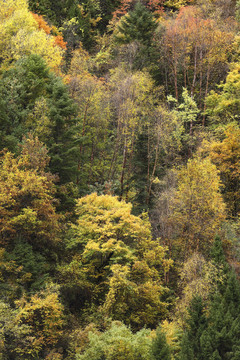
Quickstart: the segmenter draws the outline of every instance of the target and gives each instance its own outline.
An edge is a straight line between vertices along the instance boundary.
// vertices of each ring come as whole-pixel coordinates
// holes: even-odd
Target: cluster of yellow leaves
[[[76,225],[72,225],[76,233],[76,241],[86,242],[90,240],[103,244],[110,239],[122,241],[127,245],[136,245],[140,238],[150,238],[150,229],[142,219],[131,214],[132,205],[123,201],[121,203],[116,196],[106,195],[99,196],[95,193],[94,193],[78,200],[76,213],[79,217]]]
[[[178,301],[176,305],[176,317],[180,325],[183,325],[186,320],[188,314],[187,310],[194,296],[199,296],[206,300],[208,299],[210,294],[213,294],[217,286],[217,282],[221,282],[223,279],[223,275],[215,265],[210,261],[206,261],[202,255],[196,252],[183,264],[181,271],[180,272],[180,284],[179,284],[182,289],[182,296]]]
[[[162,330],[164,334],[165,332],[166,340],[171,349],[171,359],[173,360],[177,357],[174,356],[177,355],[179,353],[181,344],[180,342],[181,336],[182,335],[181,332],[182,331],[179,325],[176,321],[173,321],[169,322],[168,320],[164,320],[161,324],[161,330]]]
[[[168,0],[164,2],[164,5],[171,8],[179,9],[184,6],[185,6],[194,2],[196,0]]]
[[[49,241],[53,243],[56,241],[59,228],[58,217],[55,212],[53,202],[54,186],[51,179],[49,179],[44,175],[40,175],[37,169],[29,168],[29,160],[28,155],[23,155],[15,159],[10,152],[5,152],[0,159],[0,235],[1,243],[9,243],[12,237],[17,235],[21,235],[30,242],[35,242],[37,238],[42,242]]]
[[[140,329],[145,324],[156,326],[160,318],[166,314],[168,304],[161,300],[162,296],[166,292],[166,288],[162,284],[160,276],[156,277],[155,269],[149,267],[144,260],[139,261],[135,261],[131,268],[129,265],[124,266],[116,264],[111,267],[112,275],[110,279],[108,292],[103,307],[103,312],[114,319],[123,321],[128,324],[131,324]]]
[[[232,68],[227,77],[225,83],[221,87],[221,92],[219,93],[212,91],[206,100],[207,106],[207,113],[214,121],[228,123],[235,120],[239,120],[240,101],[239,97],[240,87],[240,63],[232,64]],[[238,46],[239,49],[239,43]]]
[[[138,217],[131,214],[132,205],[123,201],[119,201],[117,197],[106,195],[99,196],[93,193],[78,200],[76,212],[78,216],[77,223],[71,226],[72,237],[69,241],[69,248],[79,248],[79,255],[73,257],[71,264],[75,266],[75,271],[81,275],[82,281],[81,286],[86,286],[86,278],[89,282],[88,289],[91,282],[95,283],[95,291],[99,288],[102,293],[104,288],[104,304],[101,311],[107,316],[117,320],[123,320],[137,328],[141,328],[143,324],[156,325],[160,317],[167,312],[167,303],[161,300],[162,296],[167,290],[164,285],[164,277],[174,262],[167,258],[167,248],[160,245],[159,240],[152,240],[150,224],[146,214]],[[65,276],[72,270],[68,267]],[[64,268],[60,269],[63,277]],[[81,271],[78,267],[81,263]],[[131,316],[129,314],[131,308]]]
[[[188,161],[187,165],[178,171],[178,187],[171,205],[172,209],[171,222],[176,228],[176,241],[181,250],[181,253],[185,259],[191,252],[198,250],[207,252],[213,241],[214,237],[225,217],[225,206],[220,191],[221,183],[219,174],[215,165],[211,163],[209,158],[203,159],[197,158]]]
[[[239,126],[235,123],[230,123],[226,128],[224,132],[225,138],[221,141],[215,141],[209,144],[208,145],[209,155],[212,161],[217,167],[220,172],[221,177],[224,185],[225,186],[223,194],[226,201],[229,212],[232,216],[237,216],[240,210],[240,187],[239,183],[240,179],[240,169],[239,165],[240,159],[240,130]]]
[[[62,59],[63,51],[60,47],[56,45],[54,37],[46,33],[43,29],[39,29],[37,21],[34,18],[32,14],[28,9],[28,5],[26,0],[19,0],[15,1],[11,0],[7,1],[1,0],[0,3],[0,45],[1,57],[4,64],[20,58],[25,55],[33,54],[37,54],[43,57],[51,68],[58,68]]]
[[[51,291],[33,295],[29,301],[22,299],[18,301],[19,311],[16,318],[16,322],[21,325],[26,325],[29,329],[29,341],[32,335],[31,346],[26,349],[21,349],[22,357],[25,354],[29,355],[29,352],[32,352],[32,356],[36,358],[39,352],[44,348],[51,348],[55,346],[62,334],[62,329],[64,321],[63,307],[59,300],[57,293]]]

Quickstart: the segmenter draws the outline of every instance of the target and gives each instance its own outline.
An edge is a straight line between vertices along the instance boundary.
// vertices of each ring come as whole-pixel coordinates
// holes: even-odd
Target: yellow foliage
[[[212,161],[217,167],[220,172],[221,177],[225,187],[224,192],[224,198],[228,206],[228,209],[231,215],[236,217],[240,210],[240,168],[239,164],[240,160],[240,130],[239,126],[235,123],[230,123],[226,128],[224,132],[225,138],[221,141],[215,141],[207,145],[210,157]]]
[[[62,334],[62,329],[64,321],[63,307],[59,300],[57,292],[46,291],[32,296],[30,300],[22,299],[15,303],[19,306],[19,311],[16,317],[16,323],[20,325],[27,325],[30,330],[30,334],[32,338],[32,344],[26,349],[19,349],[22,356],[31,352],[36,355],[43,349],[54,347]]]
[[[75,241],[86,242],[89,240],[96,240],[97,242],[104,243],[110,239],[120,240],[129,245],[137,244],[140,239],[148,239],[151,235],[149,223],[140,218],[131,214],[132,205],[123,201],[120,202],[116,196],[106,195],[99,196],[95,193],[91,194],[78,200],[76,212],[79,217],[77,221],[77,225],[72,226],[75,231],[76,237]]]
[[[222,281],[222,275],[216,267],[211,261],[206,261],[202,255],[195,252],[183,265],[180,271],[180,285],[182,289],[182,294],[181,299],[177,302],[176,309],[176,315],[178,322],[182,325],[185,321],[188,314],[187,310],[194,296],[199,296],[205,300],[208,299],[210,294],[214,293],[218,282]]]
[[[106,316],[118,320],[123,320],[139,329],[145,324],[152,326],[157,324],[159,320],[167,311],[167,303],[161,300],[162,296],[167,290],[163,285],[162,274],[168,272],[173,262],[166,256],[167,248],[160,245],[158,240],[152,240],[151,229],[147,214],[138,217],[131,214],[132,205],[123,201],[119,201],[117,197],[109,195],[98,195],[94,193],[78,200],[76,212],[78,216],[77,223],[71,226],[72,239],[69,240],[69,247],[81,249],[81,254],[76,262],[82,261],[81,274],[83,281],[84,276],[95,283],[95,292],[100,288],[101,294],[105,288],[104,303],[101,309]]]
[[[8,243],[16,233],[24,236],[29,242],[33,238],[43,242],[48,240],[53,243],[57,238],[59,227],[58,221],[59,217],[55,214],[55,210],[53,203],[54,186],[51,179],[39,174],[37,168],[33,169],[29,168],[29,162],[28,155],[23,155],[16,159],[13,156],[10,152],[5,152],[0,159],[0,234],[2,243]]]
[[[221,183],[219,175],[215,165],[211,163],[209,158],[203,159],[195,158],[188,161],[187,166],[182,167],[178,172],[178,187],[171,204],[172,212],[170,220],[175,229],[177,236],[175,243],[179,248],[182,255],[185,259],[191,253],[196,250],[204,251],[208,251],[214,239],[215,234],[219,229],[226,216],[225,211],[225,206],[220,191]]]
[[[27,0],[6,0],[8,1],[1,0],[0,5],[1,3],[0,10],[0,18],[1,22],[6,18],[7,18],[13,14],[16,10],[25,9],[29,8],[28,7],[28,3]]]
[[[27,115],[26,124],[27,128],[31,129],[32,131],[32,135],[36,137],[37,136],[41,141],[45,141],[47,137],[51,134],[51,123],[47,115],[48,111],[47,100],[44,98],[38,98],[35,103],[33,110]]]
[[[164,2],[164,5],[171,8],[179,9],[184,6],[188,5],[188,4],[193,2],[195,0],[168,0]]]
[[[31,31],[30,33],[28,29],[21,29],[11,40],[11,48],[13,59],[17,60],[25,55],[36,54],[42,56],[51,69],[55,69],[60,65],[62,58],[63,53],[60,47],[56,46],[54,38],[51,36],[46,34],[43,29],[36,31]]]
[[[165,333],[166,339],[167,342],[171,349],[171,359],[173,360],[176,358],[176,354],[178,354],[180,350],[181,344],[180,345],[181,337],[181,329],[177,322],[173,321],[169,322],[168,320],[164,320],[161,324],[161,330]]]
[[[1,56],[3,60],[3,63],[7,63],[16,60],[25,55],[33,54],[37,54],[43,57],[51,68],[57,69],[61,62],[63,53],[62,49],[56,45],[54,37],[45,33],[43,29],[38,29],[38,24],[29,10],[26,0],[8,1],[0,0],[0,46]]]

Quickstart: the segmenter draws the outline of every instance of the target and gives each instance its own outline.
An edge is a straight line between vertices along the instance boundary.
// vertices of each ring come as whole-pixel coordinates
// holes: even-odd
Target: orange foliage
[[[37,21],[39,29],[43,29],[44,30],[46,34],[50,34],[51,32],[51,28],[43,18],[43,16],[33,13],[32,14],[33,16],[36,21]]]
[[[119,18],[124,15],[128,12],[132,3],[132,0],[122,0],[121,3],[120,7],[113,13],[113,20]]]
[[[133,9],[134,6],[136,2],[135,0],[121,0],[121,3],[119,7],[113,14],[113,23],[114,21],[114,20],[118,19],[123,16],[128,12]],[[165,0],[147,0],[143,2],[150,10],[154,12],[154,14],[159,16],[160,15],[163,13],[163,4]]]
[[[228,49],[233,39],[233,34],[218,28],[214,19],[204,19],[200,10],[192,6],[189,6],[181,8],[177,17],[166,22],[166,32],[164,37],[165,57],[171,71],[171,74],[174,80],[175,93],[175,97],[178,98],[178,88],[179,72],[183,72],[184,87],[191,91],[191,97],[196,91],[196,87],[199,95],[199,100],[203,102],[203,98],[208,92],[210,83],[215,81],[210,76],[215,75],[217,70],[216,66],[227,62]],[[220,66],[220,72],[223,70]]]
[[[54,37],[55,44],[65,50],[66,50],[67,46],[66,47],[67,43],[68,42],[64,42],[63,37],[64,36],[58,35]]]
[[[160,16],[163,12],[163,6],[164,0],[149,0],[147,5],[150,10],[155,12],[153,13]]]
[[[43,16],[33,13],[32,14],[33,16],[36,21],[37,21],[39,30],[40,29],[43,29],[45,33],[49,35],[51,32],[53,35],[57,34],[54,38],[55,44],[64,50],[66,50],[66,48],[67,42],[64,42],[63,37],[59,31],[54,27],[50,27],[47,23],[43,18]]]

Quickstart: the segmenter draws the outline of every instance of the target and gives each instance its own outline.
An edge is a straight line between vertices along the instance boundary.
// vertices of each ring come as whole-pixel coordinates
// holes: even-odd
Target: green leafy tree
[[[187,88],[183,88],[182,97],[182,103],[178,104],[176,98],[175,100],[172,96],[168,96],[168,102],[170,106],[172,105],[175,107],[171,110],[179,120],[181,125],[179,133],[180,137],[181,145],[181,153],[183,158],[190,157],[192,153],[196,147],[196,137],[195,132],[197,125],[197,119],[200,112],[195,101],[193,97],[189,95]]]
[[[20,360],[22,359],[21,352],[29,346],[31,346],[30,328],[24,324],[16,323],[16,317],[19,310],[13,309],[7,304],[1,301],[0,304],[0,319],[1,323],[0,334],[0,355],[2,359],[15,359]]]
[[[206,99],[206,112],[210,119],[210,123],[217,124],[221,122],[226,123],[224,124],[234,121],[239,121],[239,116],[240,102],[239,98],[240,80],[240,73],[239,75],[240,63],[236,63],[232,65],[232,68],[228,74],[225,83],[220,86],[221,91],[217,92],[212,90]]]
[[[116,197],[108,195],[98,196],[94,193],[78,200],[76,212],[78,216],[76,223],[71,226],[67,247],[73,255],[70,264],[63,264],[59,269],[59,276],[65,287],[68,286],[71,292],[75,290],[72,272],[76,271],[74,278],[79,280],[76,284],[79,290],[82,289],[83,295],[88,292],[93,304],[101,305],[101,313],[111,317],[116,320],[124,321],[138,329],[142,327],[144,323],[153,326],[167,313],[168,304],[162,299],[167,290],[164,284],[163,277],[172,265],[172,261],[166,258],[166,248],[160,246],[158,241],[152,241],[149,222],[146,216],[142,218],[131,214],[131,204],[119,201]],[[76,305],[83,306],[80,298]]]
[[[89,333],[89,344],[84,353],[82,354],[77,353],[76,359],[81,360],[99,360],[103,359],[110,360],[122,360],[126,359],[133,360],[137,359],[142,360],[151,360],[150,350],[151,346],[150,331],[146,329],[143,329],[136,333],[132,333],[130,329],[121,323],[119,322],[113,322],[111,328],[102,333]]]

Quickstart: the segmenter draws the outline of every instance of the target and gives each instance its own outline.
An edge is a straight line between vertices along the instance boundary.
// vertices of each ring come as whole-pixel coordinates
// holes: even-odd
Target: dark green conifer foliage
[[[51,4],[51,0],[30,0],[28,1],[30,10],[35,13],[39,14],[43,16],[49,20],[53,23],[56,24],[56,14],[53,12]]]
[[[112,17],[112,14],[116,8],[120,5],[120,0],[100,0],[99,3],[100,3],[101,15],[102,18],[100,22],[98,27],[101,32],[105,30],[105,29]]]
[[[215,238],[215,239],[214,243],[210,251],[210,256],[212,260],[212,261],[218,270],[218,278],[217,283],[218,289],[221,294],[225,291],[226,285],[226,281],[227,281],[230,269],[225,256],[222,241],[218,234]]]
[[[225,265],[227,264],[226,259],[223,248],[221,239],[218,234],[215,238],[215,239],[214,243],[210,252],[210,256],[211,256],[213,262],[217,265]]]
[[[210,360],[221,360],[222,359],[219,354],[217,349],[216,352],[215,350],[213,354],[210,358]]]
[[[33,123],[27,123],[28,116],[31,115],[37,101],[44,99],[47,107],[45,116],[49,119],[48,131],[50,135],[43,139],[48,148],[51,159],[50,168],[52,172],[59,175],[61,184],[71,181],[76,181],[77,163],[76,155],[78,139],[75,137],[77,124],[76,115],[76,108],[69,94],[68,89],[61,79],[54,74],[50,72],[44,60],[39,55],[30,55],[19,60],[13,68],[3,74],[0,84],[0,93],[1,97],[0,106],[0,130],[1,136],[0,143],[1,149],[5,147],[14,152],[18,151],[18,145],[21,141],[24,134],[25,135],[37,125]]]
[[[26,117],[33,109],[36,99],[41,96],[46,96],[46,88],[50,80],[50,76],[49,71],[45,63],[39,55],[32,55],[31,56],[23,58],[16,62],[15,66],[9,70],[4,72],[0,81],[0,124],[1,138],[0,143],[1,149],[5,147],[14,152],[17,150],[17,145],[23,134],[25,134],[28,130],[25,124]]]
[[[117,27],[121,35],[116,36],[115,38],[118,43],[127,44],[132,41],[136,40],[140,43],[145,46],[150,46],[152,42],[154,32],[157,26],[157,25],[151,12],[143,5],[138,1],[133,11],[131,11],[122,19],[121,24]]]
[[[147,130],[139,135],[135,146],[136,150],[134,156],[134,160],[133,162],[135,167],[134,172],[132,178],[133,183],[134,181],[134,186],[136,194],[133,201],[134,207],[134,213],[139,214],[148,210],[148,206],[147,202],[148,198],[147,186],[148,178],[147,180],[148,170],[148,162],[147,145],[148,139]]]
[[[42,254],[40,252],[34,251],[33,247],[29,244],[21,239],[17,239],[13,250],[5,255],[8,261],[14,261],[17,266],[22,266],[21,274],[25,275],[31,274],[28,280],[25,285],[27,290],[38,291],[42,288],[45,282],[49,277],[50,264],[47,261],[46,257]]]
[[[78,143],[78,139],[75,136],[77,125],[75,115],[76,115],[74,103],[73,102],[69,95],[68,90],[62,82],[60,78],[53,77],[53,78],[48,90],[51,95],[48,102],[49,106],[49,117],[52,123],[52,137],[49,149],[49,153],[51,157],[50,168],[53,173],[57,173],[60,177],[61,182],[76,181],[77,167],[77,162],[76,158],[79,151]]]
[[[167,343],[165,334],[162,332],[161,328],[158,328],[156,334],[156,338],[153,340],[152,345],[152,352],[153,360],[171,360],[171,356],[170,349],[169,345]]]
[[[208,332],[210,337],[213,350],[212,356],[218,356],[215,354],[219,354],[220,358],[224,360],[232,359],[232,356],[235,356],[240,345],[240,286],[235,274],[232,270],[228,275],[228,277],[225,290],[222,295],[216,294],[212,301],[210,308],[209,325]]]
[[[202,354],[202,358],[205,359],[211,359],[211,358],[213,351],[211,340],[211,337],[208,331],[208,328],[206,328],[203,332],[200,338],[200,345]]]
[[[202,351],[201,340],[203,333],[206,335],[205,331],[207,327],[207,319],[204,313],[204,305],[201,297],[194,297],[189,308],[189,318],[187,321],[187,328],[183,337],[181,346],[181,350],[179,360],[206,360]]]
[[[204,313],[204,305],[201,298],[194,298],[190,307],[189,312],[190,317],[187,322],[187,328],[182,341],[180,356],[179,360],[223,360],[236,359],[240,348],[240,285],[238,280],[234,271],[230,271],[224,255],[221,239],[217,236],[211,252],[211,256],[215,264],[219,270],[219,275],[222,279],[218,283],[218,290],[214,295],[211,301],[209,309],[209,315],[207,318]]]
[[[94,30],[91,23],[91,18],[97,18],[100,14],[100,8],[98,4],[98,0],[93,1],[83,0],[61,0],[57,1],[53,0],[29,0],[29,4],[30,10],[45,17],[51,24],[61,28],[63,32],[64,38],[67,43],[69,52],[79,45],[80,40],[86,48],[90,48],[93,42],[93,36]]]

